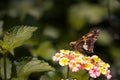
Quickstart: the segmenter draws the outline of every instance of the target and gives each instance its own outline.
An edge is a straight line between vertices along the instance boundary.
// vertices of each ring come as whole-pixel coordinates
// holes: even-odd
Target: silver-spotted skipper
[[[100,30],[98,29],[94,29],[96,30],[93,30],[83,36],[81,36],[83,37],[77,40],[78,41],[70,42],[70,47],[71,45],[73,49],[79,51],[79,52],[84,54],[87,53],[93,53],[94,46],[94,42],[95,43],[100,32]]]

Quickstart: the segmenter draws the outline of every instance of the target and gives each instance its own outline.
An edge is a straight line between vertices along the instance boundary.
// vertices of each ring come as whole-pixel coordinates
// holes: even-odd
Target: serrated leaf
[[[3,48],[7,50],[12,54],[14,55],[14,50],[13,52],[14,48],[15,48],[20,46],[24,44],[23,43],[31,37],[33,33],[37,28],[38,27],[24,26],[19,26],[15,27],[11,32],[11,30],[4,35],[3,41],[4,43]]]
[[[6,59],[6,67],[7,75],[7,79],[10,79],[11,75],[11,68],[12,66],[10,60]],[[4,65],[3,58],[1,58],[0,61],[0,74],[2,75],[0,75],[2,78],[3,80],[4,78],[4,68],[3,63]]]
[[[17,79],[14,80],[21,80],[19,79],[23,80],[27,80],[30,74],[34,72],[42,72],[47,71],[54,70],[49,64],[43,61],[36,59],[32,59],[32,60],[26,63],[27,64],[24,63],[19,65],[19,63],[16,64],[17,72],[18,75]]]

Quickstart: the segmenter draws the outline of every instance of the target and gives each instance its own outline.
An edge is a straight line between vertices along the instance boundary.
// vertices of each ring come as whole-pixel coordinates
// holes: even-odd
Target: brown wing
[[[87,53],[93,53],[94,45],[95,41],[96,41],[98,36],[100,32],[100,30],[99,29],[93,30],[86,34],[81,38],[73,43],[72,41],[70,44],[73,48],[73,49],[77,50],[82,53],[84,54]]]

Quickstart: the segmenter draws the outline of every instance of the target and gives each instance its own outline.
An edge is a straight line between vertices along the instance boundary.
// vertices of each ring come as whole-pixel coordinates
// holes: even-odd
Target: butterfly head
[[[70,47],[71,45],[74,49],[75,44],[76,46],[76,41],[72,41],[74,42],[70,42]]]

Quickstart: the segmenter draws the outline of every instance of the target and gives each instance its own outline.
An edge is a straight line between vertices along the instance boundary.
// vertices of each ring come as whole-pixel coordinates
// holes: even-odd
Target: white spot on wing
[[[86,44],[86,40],[83,46],[84,49],[87,50],[88,50],[88,45]]]

